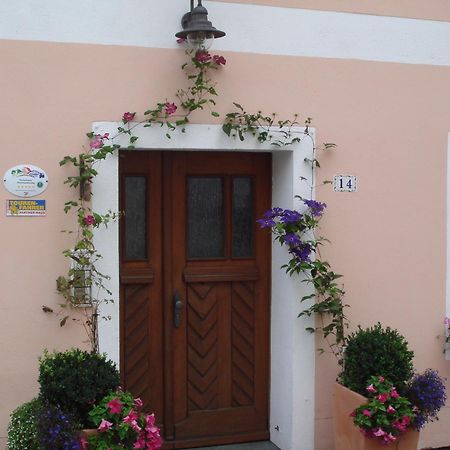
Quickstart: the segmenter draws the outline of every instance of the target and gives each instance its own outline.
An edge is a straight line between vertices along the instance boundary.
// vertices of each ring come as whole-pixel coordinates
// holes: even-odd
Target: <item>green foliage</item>
[[[38,421],[41,407],[41,402],[37,397],[29,402],[22,404],[11,413],[7,433],[7,446],[8,450],[43,450],[39,443]]]
[[[102,399],[110,390],[115,389],[119,386],[119,374],[115,365],[112,361],[106,359],[105,355],[90,353],[77,349],[72,349],[67,351],[50,353],[46,351],[40,359],[39,372],[40,396],[51,404],[58,405],[62,410],[72,414],[74,418],[88,428],[88,414],[93,405]]]
[[[412,361],[414,353],[408,349],[408,344],[404,337],[395,330],[388,327],[384,329],[380,323],[366,329],[361,328],[347,337],[344,358],[344,368],[339,377],[340,383],[350,389],[363,395],[367,394],[366,389],[370,376],[383,376],[395,385],[400,393],[404,392],[407,383],[413,374],[413,368]]]
[[[226,121],[222,127],[222,129],[227,136],[237,137],[243,142],[246,134],[250,134],[255,137],[258,142],[262,143],[268,141],[271,145],[279,147],[288,146],[300,142],[301,138],[293,134],[292,128],[300,124],[297,121],[297,115],[294,115],[293,120],[277,120],[276,113],[269,115],[263,114],[261,110],[256,113],[247,113],[241,105],[237,103],[233,103],[237,111],[226,114]],[[308,127],[312,121],[309,117],[305,122],[305,134],[308,134]]]

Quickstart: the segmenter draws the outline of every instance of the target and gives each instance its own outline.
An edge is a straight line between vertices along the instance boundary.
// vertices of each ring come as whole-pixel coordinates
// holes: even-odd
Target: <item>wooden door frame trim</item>
[[[279,268],[286,260],[285,251],[278,245],[272,245],[271,363],[270,412],[270,439],[281,448],[293,448],[304,450],[314,448],[315,375],[315,337],[304,330],[308,326],[314,326],[313,318],[296,318],[301,309],[298,299],[310,292],[306,284],[293,277],[286,276]],[[310,136],[304,138],[301,142],[285,148],[274,147],[267,143],[258,143],[249,138],[243,141],[228,138],[223,132],[220,125],[192,124],[186,127],[186,133],[175,131],[169,141],[158,128],[138,126],[134,131],[139,138],[138,143],[141,149],[149,150],[272,152],[272,201],[274,205],[292,209],[302,207],[293,195],[298,194],[306,198],[312,195],[308,186],[300,177],[310,178],[310,165],[305,162],[305,157],[311,158],[314,141],[314,130],[310,129]],[[119,198],[118,157],[113,156],[99,163],[99,174],[93,182],[93,210],[118,210]],[[107,286],[113,293],[113,298],[118,299],[120,290],[119,275],[119,233],[117,224],[112,224],[107,229],[97,230],[94,238],[96,246],[103,257],[98,270],[111,276]],[[119,301],[103,307],[102,315],[110,315],[113,320],[100,323],[99,329],[100,349],[119,365],[120,351],[120,332]],[[114,137],[120,122],[95,122],[91,130],[96,134],[108,133]],[[121,136],[113,141],[125,148],[128,144]],[[304,136],[304,127],[293,130],[300,137]]]

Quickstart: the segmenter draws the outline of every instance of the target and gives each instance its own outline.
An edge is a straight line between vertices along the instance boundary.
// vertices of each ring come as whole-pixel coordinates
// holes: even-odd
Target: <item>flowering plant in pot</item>
[[[142,412],[142,400],[133,397],[131,393],[120,390],[111,392],[102,399],[98,405],[93,408],[89,414],[92,421],[97,427],[98,433],[89,436],[88,439],[82,437],[82,444],[85,449],[111,450],[128,449],[132,448],[139,449],[157,450],[161,448],[162,442],[159,429],[155,423],[155,415]]]
[[[351,413],[355,425],[359,427],[364,436],[376,439],[383,444],[389,444],[396,441],[400,435],[406,432],[409,427],[415,420],[415,408],[411,402],[406,397],[400,396],[393,384],[382,376],[371,376],[367,390],[369,400],[357,408]]]
[[[336,450],[373,450],[391,445],[400,450],[416,450],[420,431],[426,422],[436,420],[439,409],[446,403],[445,381],[435,371],[428,369],[423,373],[414,375],[412,363],[413,352],[409,351],[406,339],[395,330],[382,327],[379,323],[373,327],[364,330],[360,328],[347,338],[347,347],[344,358],[344,367],[335,386],[335,410],[334,408]]]

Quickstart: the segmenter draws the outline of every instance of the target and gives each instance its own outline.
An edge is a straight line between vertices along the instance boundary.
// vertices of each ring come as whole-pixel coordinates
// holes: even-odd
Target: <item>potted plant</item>
[[[139,448],[153,450],[161,449],[162,441],[159,428],[155,425],[155,418],[154,414],[146,414],[141,411],[143,404],[141,399],[133,397],[131,393],[119,389],[109,393],[93,408],[89,414],[90,418],[97,428],[98,432],[82,439],[82,444],[83,448],[98,449],[108,449],[113,450]]]
[[[69,415],[84,428],[92,428],[89,416],[89,412],[109,391],[118,387],[120,381],[118,372],[114,363],[105,356],[76,349],[71,349],[66,351],[50,353],[46,351],[40,359],[39,371],[40,397],[49,404],[57,406],[63,411]]]
[[[388,327],[384,329],[379,323],[373,327],[365,329],[360,328],[347,338],[342,371],[335,386],[334,410],[335,434],[335,450],[375,450],[391,446],[398,450],[417,450],[419,431],[426,422],[437,418],[437,413],[445,402],[445,383],[436,372],[429,369],[422,374],[414,375],[412,362],[413,352],[409,350],[405,338],[396,331]]]

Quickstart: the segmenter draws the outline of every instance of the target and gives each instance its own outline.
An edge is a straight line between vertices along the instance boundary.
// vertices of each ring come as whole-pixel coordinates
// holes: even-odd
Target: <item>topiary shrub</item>
[[[95,404],[101,400],[110,390],[115,390],[119,385],[119,373],[114,363],[105,356],[76,349],[71,349],[64,352],[56,352],[50,353],[46,351],[40,359],[39,372],[40,394],[43,399],[50,404],[57,405],[64,411],[69,414],[84,427],[89,427],[89,412]]]
[[[370,376],[382,376],[392,382],[400,393],[404,393],[406,384],[413,375],[413,368],[412,361],[414,353],[408,349],[407,340],[395,330],[388,327],[384,328],[379,323],[371,328],[363,329],[359,327],[357,331],[348,336],[345,349],[343,370],[337,379],[340,383],[350,389],[362,395],[367,395],[366,389]]]
[[[12,412],[10,416],[10,422],[7,431],[7,450],[45,450],[41,446],[39,442],[38,421],[41,408],[41,401],[37,398],[21,405]]]

